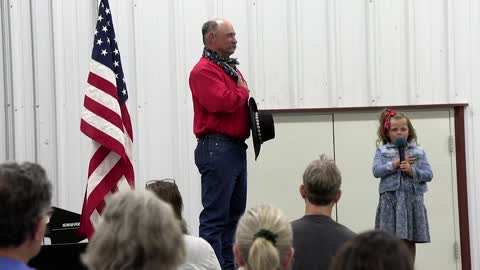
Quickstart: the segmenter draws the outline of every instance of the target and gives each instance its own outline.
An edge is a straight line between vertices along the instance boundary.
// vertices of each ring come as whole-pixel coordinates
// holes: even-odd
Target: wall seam
[[[3,54],[4,80],[4,85],[5,93],[4,91],[5,105],[5,121],[6,125],[5,140],[5,155],[7,160],[15,160],[15,139],[14,135],[15,129],[13,113],[13,78],[12,69],[11,38],[11,34],[10,13],[9,9],[11,6],[8,1],[3,1],[0,5],[2,17],[3,17],[2,24],[3,50]]]
[[[30,36],[32,43],[31,49],[32,65],[32,77],[33,85],[32,83],[33,106],[33,113],[34,145],[34,158],[35,162],[39,163],[39,138],[40,134],[39,129],[39,111],[38,113],[39,106],[38,102],[39,98],[38,87],[38,60],[36,57],[38,54],[38,48],[36,40],[36,24],[34,24],[34,20],[35,16],[33,10],[34,12],[34,0],[29,0],[30,30]]]

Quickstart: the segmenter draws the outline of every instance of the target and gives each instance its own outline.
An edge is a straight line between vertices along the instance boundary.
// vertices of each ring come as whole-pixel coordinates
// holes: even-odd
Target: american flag
[[[112,16],[108,0],[101,0],[99,4],[99,11],[94,36],[93,49],[87,88],[84,100],[84,107],[81,119],[81,131],[92,140],[94,147],[89,164],[88,179],[80,223],[79,235],[90,238],[94,231],[94,227],[100,216],[105,206],[105,199],[111,194],[117,191],[134,187],[134,170],[132,164],[132,153],[133,137],[131,121],[126,105],[128,94],[113,25]]]

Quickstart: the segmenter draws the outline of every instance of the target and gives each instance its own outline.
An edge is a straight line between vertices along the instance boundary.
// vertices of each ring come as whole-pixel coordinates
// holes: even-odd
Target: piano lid
[[[50,221],[47,227],[47,231],[45,236],[50,238],[52,244],[65,243],[76,243],[86,239],[84,238],[78,236],[78,231],[80,224],[80,215],[76,213],[60,208],[56,207],[52,207],[53,211]]]

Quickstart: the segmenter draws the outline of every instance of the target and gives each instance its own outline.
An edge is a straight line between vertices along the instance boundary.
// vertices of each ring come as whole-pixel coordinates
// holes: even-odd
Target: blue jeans
[[[227,270],[234,269],[233,249],[234,236],[239,218],[244,213],[246,205],[247,183],[247,177],[246,144],[217,138],[200,138],[195,151],[195,162],[201,175],[202,193],[202,201],[203,209],[200,215],[200,220],[199,235],[204,239],[212,246],[223,270]]]

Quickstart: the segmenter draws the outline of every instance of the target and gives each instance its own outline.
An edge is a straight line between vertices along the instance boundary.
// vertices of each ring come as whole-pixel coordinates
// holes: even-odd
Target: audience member
[[[51,185],[47,178],[45,170],[40,165],[28,162],[20,164],[14,162],[0,163],[0,269],[17,270],[26,270],[31,268],[27,266],[27,262],[39,253],[44,236],[51,213]]]
[[[170,204],[173,208],[176,218],[181,222],[182,232],[183,230],[186,249],[186,262],[177,269],[188,270],[192,269],[199,270],[221,270],[219,262],[213,249],[208,242],[201,238],[189,235],[186,224],[182,216],[183,206],[183,199],[177,186],[174,179],[163,179],[161,180],[152,180],[146,183],[146,189],[151,191],[158,196],[157,197]]]
[[[406,245],[398,238],[385,231],[375,230],[360,234],[345,244],[339,251],[337,255],[333,260],[331,270],[413,270],[414,266],[413,259]]]
[[[129,269],[142,270],[173,270],[183,263],[185,255],[185,248],[180,225],[169,205],[159,199],[150,191],[142,192],[129,190],[115,193],[108,200],[100,221],[83,257],[84,262],[90,270],[125,270]]]
[[[300,195],[305,201],[305,216],[292,222],[293,236],[293,244],[295,251],[295,257],[293,265],[293,269],[298,270],[327,270],[333,257],[341,245],[348,240],[355,236],[353,231],[331,219],[332,209],[339,200],[341,196],[341,175],[334,161],[330,160],[323,154],[320,159],[312,161],[306,169],[303,175],[303,182],[300,186]]]
[[[292,245],[292,232],[291,227],[287,219],[280,210],[270,206],[259,206],[250,209],[242,216],[237,227],[236,236],[236,241],[234,247],[234,253],[237,264],[245,270],[267,270],[290,269],[290,264],[294,251]]]

